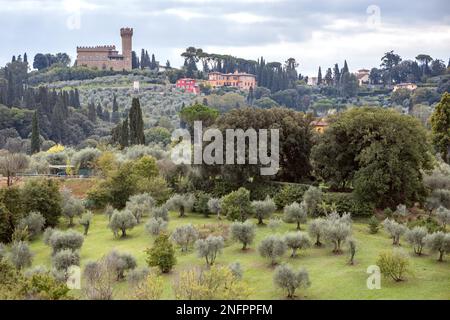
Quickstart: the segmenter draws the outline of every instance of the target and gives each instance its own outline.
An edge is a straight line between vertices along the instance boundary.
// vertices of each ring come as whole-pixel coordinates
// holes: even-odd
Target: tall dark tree
[[[327,86],[329,86],[333,84],[333,76],[331,68],[328,68],[325,76],[325,82]]]
[[[132,102],[132,106],[130,110],[129,116],[130,136],[130,145],[145,145],[144,125],[140,103],[138,98],[133,98]]]
[[[146,60],[145,51],[143,48],[141,51],[141,53],[140,66],[142,70],[145,68],[145,64]]]
[[[129,146],[129,125],[128,116],[123,122],[121,127],[120,138],[119,145],[120,143],[121,148],[125,148]]]
[[[59,143],[62,143],[65,135],[65,124],[64,107],[64,103],[63,98],[60,94],[57,98],[57,101],[53,109],[51,124],[52,126],[52,140]]]
[[[93,102],[90,102],[88,106],[88,118],[91,122],[95,123],[97,119],[97,114],[95,106]]]
[[[321,85],[323,80],[322,78],[322,74],[321,67],[319,67],[317,82],[317,85]]]
[[[31,153],[34,154],[40,152],[40,133],[38,120],[37,111],[35,111],[33,117],[32,124],[31,143]]]
[[[113,106],[112,111],[111,122],[115,123],[115,124],[119,123],[120,119],[119,108],[117,101],[117,98],[115,94],[114,93],[113,102]]]
[[[349,72],[349,68],[346,60],[345,59],[343,70],[342,68],[341,77],[342,75],[342,74],[347,73]]]
[[[132,69],[138,69],[139,67],[139,60],[135,51],[132,51]]]
[[[247,98],[247,102],[249,105],[253,105],[254,99],[254,91],[253,87],[250,87],[249,92]]]

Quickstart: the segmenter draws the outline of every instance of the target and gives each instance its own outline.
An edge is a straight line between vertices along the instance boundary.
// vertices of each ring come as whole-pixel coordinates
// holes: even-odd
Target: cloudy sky
[[[75,60],[76,45],[116,44],[120,50],[119,28],[126,26],[135,28],[134,48],[137,52],[143,47],[156,54],[157,61],[165,62],[168,58],[174,67],[182,64],[180,54],[188,46],[202,47],[207,52],[224,53],[255,60],[262,55],[269,61],[283,61],[292,56],[300,62],[299,72],[306,75],[316,75],[318,67],[329,68],[337,62],[342,66],[343,60],[347,59],[351,70],[378,66],[383,52],[394,50],[406,59],[412,59],[419,53],[426,53],[447,62],[450,57],[450,0],[413,1],[373,0],[218,0],[107,0],[0,0],[0,42],[0,64],[4,65],[12,56],[26,51],[31,58],[38,52],[67,52]]]

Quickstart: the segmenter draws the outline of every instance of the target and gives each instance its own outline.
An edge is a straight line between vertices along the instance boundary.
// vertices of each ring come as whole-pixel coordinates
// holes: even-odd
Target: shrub
[[[69,249],[65,249],[57,252],[52,258],[52,264],[55,269],[59,271],[62,271],[67,272],[68,269],[73,266],[79,266],[80,264],[80,257],[78,251],[73,251]]]
[[[229,239],[230,235],[230,225],[221,223],[217,223],[219,224],[208,224],[198,225],[196,228],[199,234],[199,239],[205,239],[210,236],[220,236],[226,241]]]
[[[169,221],[169,214],[168,210],[166,206],[159,206],[161,207],[157,207],[153,208],[151,214],[153,218],[157,219],[161,219],[165,221]]]
[[[278,192],[274,198],[274,201],[278,208],[281,209],[285,208],[285,207],[290,205],[295,202],[300,203],[302,202],[303,198],[304,195],[308,187],[307,186],[299,185],[286,185]]]
[[[287,294],[287,298],[294,298],[296,290],[300,288],[307,288],[311,285],[308,272],[304,269],[298,270],[300,271],[295,272],[291,266],[284,264],[277,267],[274,274],[274,282],[276,286],[284,290]]]
[[[272,265],[275,265],[276,263],[277,258],[283,256],[287,249],[287,246],[285,242],[281,237],[277,236],[269,236],[261,241],[259,248],[259,252],[262,257],[271,259],[270,260]]]
[[[337,254],[341,254],[342,252],[341,248],[341,244],[351,236],[352,232],[352,224],[350,214],[346,214],[341,217],[336,213],[329,215],[327,221],[325,228],[325,238],[329,241],[334,245],[333,253]]]
[[[177,300],[227,300],[238,299],[243,300],[248,299],[251,292],[247,285],[234,276],[230,269],[228,267],[220,266],[214,266],[207,270],[193,269],[181,272],[173,284],[173,289]]]
[[[119,211],[115,210],[114,214],[112,215],[111,220],[109,223],[109,227],[113,232],[115,236],[118,236],[118,232],[121,231],[121,237],[124,238],[127,236],[127,230],[130,230],[134,228],[137,224],[137,223],[136,219],[132,213],[128,210]]]
[[[401,218],[405,218],[409,213],[407,208],[406,205],[402,204],[399,204],[396,208],[396,209],[393,214],[395,218],[399,219]]]
[[[349,238],[347,241],[347,242],[349,249],[350,255],[350,259],[349,263],[350,265],[354,265],[354,258],[356,254],[356,250],[357,246],[356,247],[356,242],[353,238]]]
[[[429,216],[425,217],[420,216],[415,220],[410,221],[407,225],[411,229],[417,227],[425,227],[429,233],[433,233],[439,231],[445,231],[442,226],[434,218]]]
[[[187,252],[188,250],[190,245],[192,244],[198,239],[199,235],[197,230],[192,224],[188,224],[177,228],[174,230],[170,238],[174,242],[181,247],[181,251],[183,252]]]
[[[208,208],[210,212],[211,213],[217,215],[217,216],[220,221],[221,205],[221,200],[216,198],[211,198],[208,202]]]
[[[311,243],[310,239],[305,233],[297,232],[291,232],[293,233],[288,233],[284,238],[284,240],[288,248],[290,248],[292,251],[291,257],[293,258],[297,256],[297,251],[306,248],[310,247]]]
[[[427,229],[423,227],[415,227],[415,228],[406,232],[406,240],[412,245],[414,249],[414,253],[420,256],[422,253],[423,248],[425,244],[425,238],[427,235]]]
[[[268,197],[263,201],[254,201],[251,203],[255,216],[258,220],[258,225],[262,225],[264,224],[263,219],[267,219],[268,218],[275,212],[276,208],[276,206],[273,200],[269,197]]]
[[[81,217],[79,221],[80,225],[82,225],[84,229],[84,235],[87,236],[89,231],[90,227],[93,217],[93,215],[91,211],[86,211]]]
[[[321,239],[325,237],[326,220],[321,218],[317,218],[317,219],[312,220],[308,227],[308,232],[311,237],[311,238],[315,239],[315,245],[316,247],[320,247],[322,246]]]
[[[407,227],[393,220],[387,219],[382,223],[386,232],[390,235],[393,240],[393,245],[400,245],[400,240],[401,236],[405,234],[407,230]]]
[[[317,187],[311,186],[304,194],[303,198],[303,202],[305,203],[307,210],[308,215],[313,216],[317,215],[316,214],[316,210],[318,206],[318,204],[322,202],[323,195],[321,190]]]
[[[238,262],[234,262],[229,265],[229,268],[231,272],[235,278],[241,280],[243,277],[243,271],[240,263]]]
[[[126,278],[128,283],[131,287],[135,287],[145,280],[150,273],[150,269],[147,267],[143,267],[145,268],[136,269],[128,271]]]
[[[104,212],[105,216],[109,217],[108,218],[108,221],[111,221],[112,216],[114,213],[114,207],[109,204],[108,205],[107,204]]]
[[[327,206],[334,205],[335,207],[335,211],[341,215],[345,213],[351,212],[355,216],[369,216],[373,215],[374,207],[371,203],[358,200],[353,194],[349,193],[324,193],[323,196],[323,201]],[[319,212],[321,214],[325,214],[322,208]]]
[[[152,218],[146,223],[145,228],[146,230],[150,235],[157,236],[166,231],[168,226],[168,222],[160,218]]]
[[[446,253],[450,252],[450,234],[441,232],[437,232],[430,235],[426,236],[425,241],[426,246],[432,253],[439,252],[439,257],[437,261],[442,262]]]
[[[137,263],[135,258],[131,254],[127,253],[123,253],[113,250],[105,258],[106,262],[109,267],[113,270],[116,275],[118,281],[125,279],[125,272],[130,271],[128,270],[133,270],[137,267]]]
[[[252,243],[256,235],[255,225],[249,221],[248,221],[244,223],[238,222],[234,222],[231,226],[231,233],[233,238],[243,244],[242,250],[246,250],[248,245]]]
[[[442,225],[444,230],[446,229],[447,224],[450,224],[450,210],[447,209],[441,206],[436,210],[436,216],[439,221]]]
[[[193,207],[193,211],[197,213],[203,214],[206,217],[208,217],[210,213],[209,206],[208,208],[208,203],[211,197],[210,195],[204,192],[197,192],[195,195],[195,199]]]
[[[291,223],[296,223],[297,225],[297,230],[301,230],[300,224],[302,223],[306,223],[307,219],[307,211],[306,207],[304,203],[300,204],[299,205],[296,201],[290,205],[284,208],[284,218],[286,222]]]
[[[191,211],[193,207],[195,199],[193,195],[187,194],[183,195],[179,194],[176,194],[170,198],[166,203],[167,208],[171,209],[169,210],[174,210],[179,211],[179,216],[181,217],[185,217],[185,213]]]
[[[217,257],[217,256],[222,250],[224,246],[224,239],[218,235],[218,237],[214,236],[210,236],[205,239],[200,239],[196,241],[195,245],[199,258],[205,258],[207,266],[213,266]]]
[[[398,282],[404,280],[404,275],[408,272],[409,262],[407,257],[402,250],[395,250],[392,252],[385,252],[380,254],[376,263],[379,267],[381,272],[384,276],[389,277]]]
[[[275,219],[270,219],[268,223],[268,226],[271,231],[274,232],[278,229],[279,229],[282,223],[281,219],[277,219],[279,218]]]
[[[143,193],[145,194],[141,194],[132,196],[126,204],[126,210],[129,210],[133,215],[136,219],[138,225],[139,224],[141,220],[141,218],[149,215],[152,209],[155,204],[155,200],[147,193]]]
[[[69,249],[73,251],[79,250],[82,246],[84,241],[84,237],[81,233],[72,230],[64,231],[55,230],[51,234],[48,240],[49,245],[51,246],[53,251],[53,255],[62,250]]]
[[[377,234],[379,230],[380,226],[380,223],[377,217],[373,216],[369,219],[368,225],[369,227],[369,233],[372,234]]]
[[[108,264],[104,256],[103,258],[96,262],[88,262],[85,267],[83,274],[85,281],[82,289],[84,294],[88,299],[93,300],[112,300],[113,296],[114,289],[113,285],[117,278],[117,276],[110,266]]]
[[[249,216],[252,212],[252,209],[250,199],[250,192],[244,188],[240,188],[240,189],[229,194],[222,199],[222,212],[229,220],[233,221],[237,220],[243,222],[247,220]]]
[[[133,298],[139,300],[152,301],[161,299],[164,291],[164,283],[162,277],[155,274],[147,274],[145,278],[136,285],[133,294]]]
[[[23,229],[28,231],[31,240],[32,239],[33,239],[40,234],[43,230],[45,223],[45,219],[42,214],[41,214],[37,212],[30,212],[29,215],[21,219],[18,226],[19,229]]]
[[[169,240],[168,236],[164,234],[160,234],[156,239],[152,248],[146,250],[147,258],[146,260],[149,267],[158,267],[162,273],[169,273],[173,267],[176,263],[175,252],[173,246]]]
[[[23,268],[31,266],[33,256],[30,250],[29,245],[25,242],[19,241],[21,242],[14,242],[11,246],[10,252],[9,255],[9,259],[14,266],[19,270]]]

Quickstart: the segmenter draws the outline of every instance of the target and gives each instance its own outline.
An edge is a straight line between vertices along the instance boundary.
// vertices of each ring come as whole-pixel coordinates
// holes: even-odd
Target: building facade
[[[359,85],[359,86],[366,85],[370,83],[370,70],[364,69],[360,69],[362,70],[358,70],[358,71],[355,75],[357,78]]]
[[[198,94],[200,93],[200,89],[195,79],[185,78],[177,80],[176,85],[176,87],[189,93]]]
[[[77,47],[77,57],[76,66],[84,66],[101,70],[128,71],[132,70],[132,46],[133,28],[122,28],[120,32],[122,40],[122,55],[116,50],[116,46],[112,45],[89,47]]]
[[[221,87],[233,87],[238,88],[244,90],[250,90],[250,88],[255,88],[257,85],[256,76],[251,74],[244,73],[240,73],[236,71],[235,73],[225,74],[217,72],[213,72],[209,73],[209,78],[208,83],[212,88]]]
[[[403,83],[395,85],[393,91],[395,92],[399,90],[403,89],[407,90],[412,91],[416,90],[418,87],[416,84],[412,83]]]

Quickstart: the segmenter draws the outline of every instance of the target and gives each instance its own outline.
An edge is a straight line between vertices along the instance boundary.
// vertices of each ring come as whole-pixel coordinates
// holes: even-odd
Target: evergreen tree
[[[117,98],[115,94],[114,93],[113,101],[113,105],[111,121],[112,122],[116,124],[119,123],[120,119],[119,108],[117,101]]]
[[[327,72],[325,76],[325,82],[327,86],[329,86],[333,84],[333,76],[331,68],[328,68]]]
[[[166,68],[170,69],[171,67],[170,61],[168,59],[166,63]]]
[[[98,103],[96,110],[96,116],[101,119],[103,119],[103,109],[100,103]]]
[[[24,63],[28,64],[28,59],[26,51],[24,54],[24,60],[23,58]]]
[[[153,70],[157,69],[157,65],[156,61],[155,56],[156,55],[152,54],[151,66],[151,70]]]
[[[247,102],[249,105],[253,105],[254,97],[254,91],[253,87],[250,87],[249,92],[247,98]]]
[[[75,89],[74,94],[74,107],[78,109],[81,108],[79,93],[78,89]]]
[[[97,117],[96,110],[95,106],[93,102],[90,102],[88,106],[88,118],[91,122],[95,123]]]
[[[443,160],[447,162],[450,162],[448,158],[448,151],[450,147],[450,93],[446,92],[442,97],[441,101],[436,107],[431,119],[433,137],[433,141],[435,146],[441,155]]]
[[[320,66],[319,69],[318,74],[317,85],[321,85],[322,83],[322,79],[323,81],[322,77],[322,73],[321,68]]]
[[[135,51],[132,51],[132,69],[138,69],[139,67],[139,61]]]
[[[341,75],[342,77],[342,74],[350,72],[349,71],[348,65],[346,59],[344,63],[344,68],[342,70]]]
[[[36,110],[33,116],[32,125],[31,144],[31,153],[34,154],[40,152],[40,134],[37,112]]]
[[[140,103],[138,98],[133,98],[132,102],[132,106],[130,110],[129,116],[130,136],[130,145],[145,145],[144,125]]]
[[[145,56],[146,58],[145,54],[145,50],[143,49],[142,48],[141,53],[140,66],[142,70],[145,68],[145,60],[146,62]]]
[[[123,122],[121,127],[120,138],[119,145],[120,143],[121,148],[125,148],[129,146],[129,127],[128,116]]]
[[[57,99],[57,101],[53,110],[51,123],[52,125],[52,137],[55,142],[62,143],[65,133],[65,127],[64,106],[63,97],[60,95]]]

